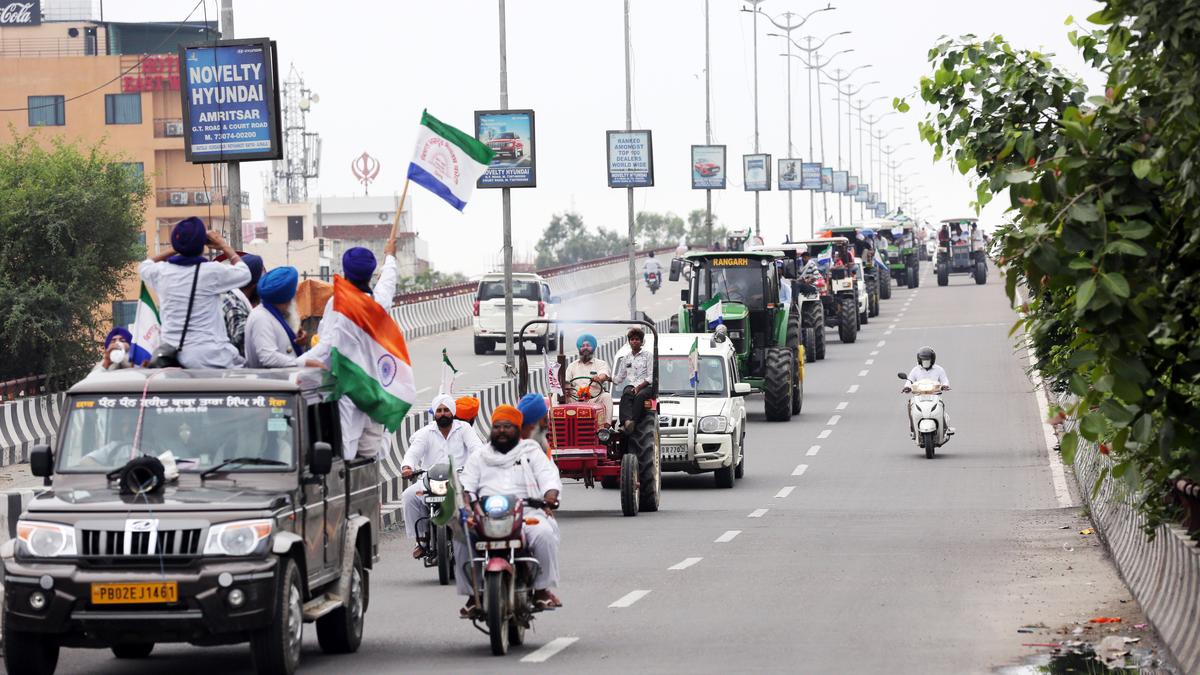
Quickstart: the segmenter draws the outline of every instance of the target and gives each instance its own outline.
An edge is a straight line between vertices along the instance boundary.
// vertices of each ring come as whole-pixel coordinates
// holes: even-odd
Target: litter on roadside
[[[1097,617],[1090,619],[1089,623],[1099,624],[1116,623],[1120,623],[1122,618],[1116,617]]]
[[[1090,527],[1080,531],[1081,536],[1082,535],[1089,535],[1094,534],[1094,528]]]

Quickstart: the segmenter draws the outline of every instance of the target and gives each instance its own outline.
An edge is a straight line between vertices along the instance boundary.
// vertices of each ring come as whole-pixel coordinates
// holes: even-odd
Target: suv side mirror
[[[680,293],[680,297],[681,301],[686,303],[689,299],[690,293],[688,289],[682,289]]]
[[[318,441],[313,444],[309,454],[308,463],[312,474],[319,476],[325,476],[331,472],[333,459],[332,448],[329,443]]]
[[[37,477],[50,478],[53,473],[53,454],[49,446],[44,444],[34,445],[31,450],[29,458],[31,473]]]
[[[678,259],[673,259],[669,271],[669,280],[673,282],[679,280],[682,267],[682,261]]]
[[[797,278],[797,273],[796,264],[794,259],[783,260],[782,273],[783,278],[791,280]]]
[[[906,374],[902,372],[898,372],[897,375],[899,379],[907,381],[908,378]]]
[[[733,391],[734,395],[741,396],[749,395],[752,391],[752,387],[749,383],[743,382],[735,382],[733,386]]]

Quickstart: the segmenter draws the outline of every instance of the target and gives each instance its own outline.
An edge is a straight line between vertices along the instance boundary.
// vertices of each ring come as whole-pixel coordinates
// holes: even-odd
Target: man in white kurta
[[[610,394],[604,390],[604,383],[612,381],[610,369],[607,363],[600,359],[594,358],[597,342],[592,334],[581,334],[577,340],[577,347],[580,357],[566,366],[564,387],[572,388],[577,394],[574,398],[579,401],[582,395],[590,401],[595,401],[599,403],[597,423],[598,428],[605,425],[607,416],[612,409],[612,399]]]
[[[257,288],[260,303],[249,312],[244,331],[244,344],[247,368],[283,368],[295,366],[302,335],[298,336],[299,318],[294,308],[294,301],[298,280],[297,269],[290,267],[281,267],[272,270],[260,278]]]

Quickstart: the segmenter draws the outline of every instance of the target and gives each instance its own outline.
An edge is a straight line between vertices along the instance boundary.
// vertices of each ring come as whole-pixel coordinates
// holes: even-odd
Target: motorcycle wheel
[[[510,579],[508,575],[500,572],[488,572],[485,577],[485,595],[486,621],[493,655],[500,656],[507,654],[510,645],[508,600]]]
[[[925,455],[927,459],[933,459],[934,457],[936,446],[936,441],[933,433],[925,433],[922,437],[923,444],[925,451]]]
[[[444,586],[448,584],[453,576],[454,568],[453,554],[449,539],[450,533],[449,528],[431,525],[430,534],[436,537],[435,546],[437,562],[439,584]]]

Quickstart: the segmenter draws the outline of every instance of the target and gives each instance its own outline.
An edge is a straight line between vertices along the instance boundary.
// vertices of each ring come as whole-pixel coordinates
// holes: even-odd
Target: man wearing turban
[[[534,579],[535,601],[542,608],[558,607],[562,604],[552,591],[559,582],[559,526],[552,513],[558,508],[562,484],[557,468],[533,441],[520,439],[520,428],[528,423],[519,409],[502,404],[491,413],[492,427],[490,443],[469,458],[460,478],[465,498],[478,519],[480,498],[496,495],[541,499],[547,504],[545,509],[526,507],[524,514],[527,519],[524,529],[527,550],[539,563],[538,573]],[[467,604],[461,611],[464,616],[477,615],[479,609],[475,604],[467,576],[482,579],[482,575],[458,574],[455,582],[459,594],[469,596]],[[465,543],[454,539],[456,560],[468,560],[471,554]]]
[[[296,365],[297,357],[300,353],[304,336],[294,301],[298,282],[298,272],[294,267],[287,266],[274,269],[262,276],[257,285],[257,296],[261,303],[252,310],[246,323],[245,335],[246,365],[252,368],[282,368]],[[315,361],[312,365],[319,366]]]
[[[241,257],[251,271],[251,278],[248,284],[239,289],[231,289],[221,296],[222,311],[227,333],[231,342],[244,357],[245,355],[245,328],[250,311],[259,304],[257,285],[264,271],[264,261],[259,255],[247,254]]]
[[[376,267],[375,256],[366,248],[354,247],[345,251],[342,258],[344,278],[361,291],[369,295],[386,310],[391,310],[397,280],[396,239],[389,239],[384,248],[385,261],[374,289],[369,284]],[[350,459],[357,457],[376,457],[384,451],[383,438],[384,428],[358,409],[348,397],[342,397],[339,401],[343,458]],[[330,365],[332,347],[337,346],[337,337],[340,332],[337,322],[344,319],[332,316],[332,297],[326,304],[318,329],[318,344],[300,359],[298,364],[319,363],[326,367]]]
[[[406,479],[411,478],[415,470],[427,470],[438,464],[452,462],[456,471],[464,467],[470,455],[482,448],[483,444],[479,436],[469,424],[455,419],[457,402],[448,395],[438,395],[431,404],[433,420],[413,434],[401,465],[401,476]],[[428,519],[430,515],[429,507],[424,503],[420,483],[415,482],[403,492],[402,500],[406,536],[418,542],[413,551],[413,557],[419,559],[427,553],[422,542],[428,542]]]
[[[176,224],[171,233],[171,248],[143,261],[139,267],[140,278],[155,292],[159,302],[162,342],[179,348],[178,359],[183,368],[223,369],[242,366],[244,360],[230,341],[223,319],[220,297],[224,292],[246,286],[252,277],[250,269],[218,232],[207,230],[199,218],[189,217]],[[202,255],[206,247],[223,252],[230,264],[212,264]],[[189,326],[185,337],[183,330],[185,323]],[[189,320],[189,298],[192,306]]]
[[[593,335],[584,333],[578,337],[576,344],[580,357],[568,365],[566,369],[564,389],[570,400],[592,400],[598,403],[599,410],[597,416],[598,428],[603,426],[612,407],[611,393],[604,391],[603,383],[611,381],[611,373],[607,362],[593,357],[598,343]]]
[[[479,399],[473,396],[462,396],[455,400],[456,406],[455,418],[473,426],[478,415],[480,403]]]
[[[104,340],[104,354],[102,360],[94,366],[91,373],[129,368],[135,366],[130,361],[130,352],[132,341],[132,335],[126,328],[118,326],[110,330]]]

